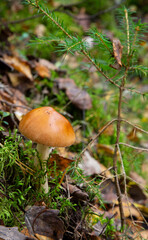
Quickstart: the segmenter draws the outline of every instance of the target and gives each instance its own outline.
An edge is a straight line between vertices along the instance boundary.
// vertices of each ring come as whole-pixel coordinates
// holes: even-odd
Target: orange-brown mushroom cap
[[[37,143],[53,147],[64,147],[69,146],[73,144],[75,140],[75,134],[73,129],[70,123],[66,118],[56,111],[51,107],[39,107],[41,108],[34,109],[29,112],[25,115],[23,117],[19,124],[19,129],[22,134],[29,139]]]

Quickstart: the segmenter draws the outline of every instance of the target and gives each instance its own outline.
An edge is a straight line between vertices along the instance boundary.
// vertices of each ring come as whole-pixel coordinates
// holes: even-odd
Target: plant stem
[[[116,187],[117,194],[119,205],[120,214],[121,224],[121,228],[123,231],[124,223],[124,214],[122,200],[122,196],[120,187],[119,182],[117,168],[117,157],[119,142],[120,137],[121,123],[122,119],[121,118],[121,112],[122,100],[122,96],[124,89],[124,83],[125,81],[123,77],[121,85],[119,89],[119,95],[118,106],[118,110],[117,123],[116,128],[117,132],[116,141],[114,152],[113,161],[113,165],[114,175]]]

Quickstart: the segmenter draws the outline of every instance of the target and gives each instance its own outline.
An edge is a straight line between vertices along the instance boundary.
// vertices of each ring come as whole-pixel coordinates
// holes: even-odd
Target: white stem
[[[43,180],[45,181],[43,182],[45,183],[41,184],[41,188],[43,188],[46,194],[48,191],[48,182],[47,171],[46,167],[47,161],[48,158],[50,153],[52,152],[53,148],[48,148],[50,147],[41,144],[37,144],[37,151],[38,151],[41,162],[41,165],[37,156],[35,159],[34,164],[34,165],[39,168],[43,167],[42,168],[42,170],[43,170],[45,174]]]

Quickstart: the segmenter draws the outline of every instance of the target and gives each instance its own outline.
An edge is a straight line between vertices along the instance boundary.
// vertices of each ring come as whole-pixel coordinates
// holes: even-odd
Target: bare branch
[[[146,131],[143,129],[137,126],[129,121],[125,119],[121,119],[121,121],[125,122],[132,126],[136,129],[144,133],[148,134],[148,131]]]
[[[133,146],[125,143],[120,142],[119,145],[123,145],[137,150],[142,151],[147,151],[148,153],[148,148],[145,148]]]

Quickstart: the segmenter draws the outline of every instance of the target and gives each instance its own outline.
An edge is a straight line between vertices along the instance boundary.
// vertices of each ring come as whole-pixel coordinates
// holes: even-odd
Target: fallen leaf
[[[8,87],[10,88],[4,87],[0,89],[0,94],[1,110],[3,110],[5,112],[11,112],[13,109],[13,112],[16,112],[16,114],[21,115],[26,114],[28,111],[27,101],[26,100],[24,94],[23,94],[18,90],[14,88]]]
[[[51,74],[47,66],[45,66],[37,62],[36,62],[35,66],[36,64],[35,69],[40,77],[45,78],[47,77],[48,78],[52,77],[51,76]]]
[[[72,87],[74,88],[69,88],[66,90],[66,94],[73,104],[75,105],[80,109],[84,110],[92,108],[92,101],[88,93],[85,91],[77,87]]]
[[[59,212],[58,210],[54,210],[46,209],[46,207],[42,206],[33,206],[26,212],[25,216],[27,228],[31,231],[33,231],[33,232],[36,237],[40,237],[40,239],[46,239],[57,240],[61,240],[65,231],[64,228],[64,224],[62,220],[58,217]],[[32,232],[29,233],[32,234]]]
[[[71,184],[63,183],[62,184],[63,188],[68,192],[69,192],[70,196],[71,196],[75,199],[87,201],[88,199],[88,195],[87,193],[82,191],[82,190],[75,186]]]
[[[122,52],[123,46],[121,44],[120,40],[116,38],[113,38],[113,50],[114,56],[117,62],[121,67],[122,65],[121,59],[122,57]]]
[[[107,169],[103,164],[99,163],[100,165],[101,171],[100,175],[104,177],[111,178],[113,178],[113,176],[109,170],[108,171],[108,167]]]
[[[25,237],[27,236],[23,234],[18,231],[18,227],[13,227],[9,228],[11,227],[0,226],[0,239],[5,240],[27,240],[25,239],[30,240],[34,240],[34,238],[30,237]]]
[[[82,157],[82,160],[80,164],[79,162],[79,167],[83,170],[84,174],[84,175],[89,176],[96,174],[100,174],[101,172],[101,168],[99,162],[92,157],[88,151],[85,151]]]
[[[132,199],[136,202],[143,201],[145,201],[147,198],[140,186],[134,182],[130,181],[127,183],[128,193]]]
[[[69,159],[61,156],[57,154],[52,154],[49,160],[48,159],[48,164],[51,166],[49,167],[54,166],[54,160],[56,163],[57,169],[61,171],[64,171],[71,163],[75,161],[76,160]]]
[[[102,144],[98,144],[97,147],[98,153],[101,153],[103,150],[103,152],[112,156],[114,155],[114,148],[108,145]],[[117,153],[118,155],[120,154],[118,153]]]
[[[67,90],[66,89],[75,87],[76,85],[73,79],[67,78],[59,78],[55,79],[56,84],[57,84],[59,89],[63,90]]]
[[[69,78],[59,78],[55,80],[55,81],[59,89],[61,89],[66,90],[66,94],[71,102],[79,108],[84,110],[86,109],[90,109],[92,106],[92,101],[88,93],[85,91],[77,87],[74,81],[75,80],[73,80]],[[56,90],[55,91],[56,93]]]
[[[8,75],[13,87],[17,87],[20,83],[20,80],[19,79],[20,73],[8,73]]]
[[[40,59],[38,60],[39,64],[40,64],[46,67],[50,70],[56,71],[60,71],[58,67],[57,67],[51,62],[45,59]]]
[[[130,172],[130,177],[135,181],[137,182],[135,183],[139,183],[143,188],[146,187],[146,180],[135,172]]]
[[[103,132],[102,134],[106,135],[107,136],[113,136],[114,132],[114,126],[113,125],[109,125]],[[101,132],[105,126],[103,126],[103,127],[99,129],[99,132]]]
[[[134,206],[139,209],[141,213],[142,213],[144,217],[148,218],[148,207],[138,203],[133,203]]]
[[[143,218],[139,211],[133,206],[132,206],[130,202],[129,203],[125,202],[122,202],[123,208],[123,210],[125,218],[131,217],[131,216],[136,218],[136,219],[140,221],[144,219]],[[109,211],[109,212],[115,214],[113,213],[117,213],[117,218],[120,218],[120,213],[119,206],[117,206],[115,207],[110,210]]]
[[[139,132],[140,132],[137,128],[133,128],[129,133],[127,136],[128,140],[135,142],[137,142],[137,144],[140,140],[137,134]]]
[[[30,237],[34,239],[36,239],[34,236],[30,235],[30,234],[27,228],[23,228],[21,231],[21,233],[28,237]]]
[[[14,56],[3,55],[3,60],[9,65],[19,72],[23,73],[26,77],[32,81],[33,81],[33,78],[30,67],[27,61],[21,59],[21,58]]]
[[[105,202],[110,203],[116,202],[117,200],[116,187],[114,182],[110,179],[107,179],[101,183],[100,186],[100,190],[102,198]]]
[[[145,231],[140,231],[139,234],[138,238],[135,238],[136,233],[135,235],[134,233],[134,239],[138,240],[145,239],[145,240],[148,239],[148,230],[143,230]]]
[[[5,73],[7,71],[11,71],[14,69],[9,65],[1,58],[0,59],[0,71],[1,73]]]

